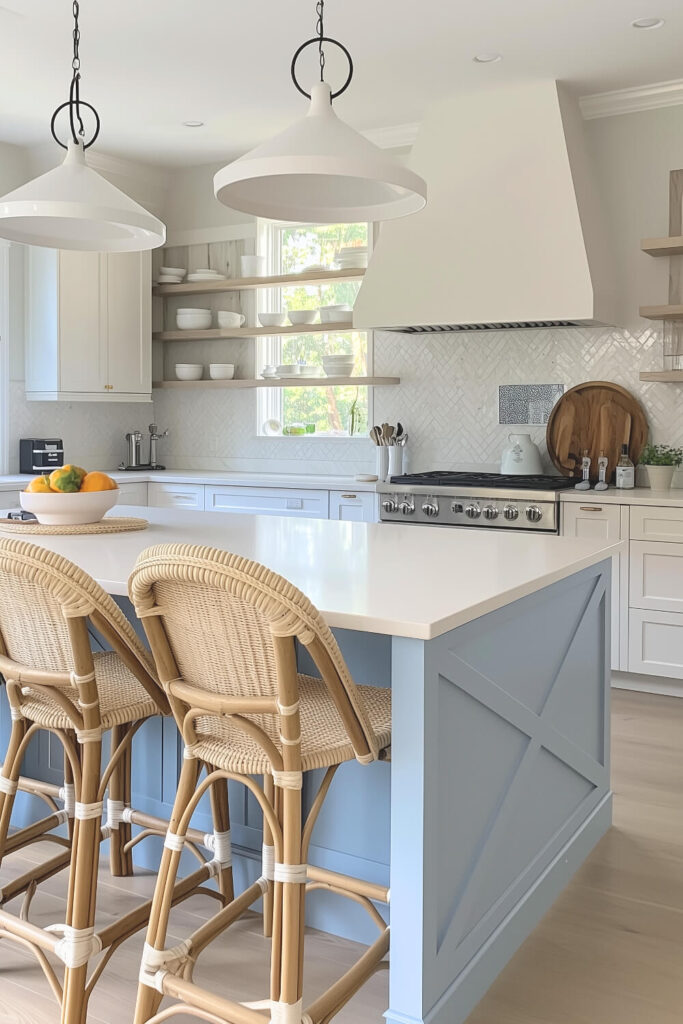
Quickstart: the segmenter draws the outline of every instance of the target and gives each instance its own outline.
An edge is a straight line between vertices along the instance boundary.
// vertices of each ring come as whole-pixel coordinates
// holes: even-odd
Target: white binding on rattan
[[[209,833],[204,835],[203,846],[207,849],[213,851],[215,860],[219,863],[220,867],[225,868],[229,867],[232,863],[231,831],[229,830],[224,832],[215,831],[213,834]]]
[[[164,845],[166,848],[175,852],[182,852],[186,840],[186,836],[173,833],[171,830],[168,830],[164,840]]]
[[[65,785],[59,789],[58,795],[64,802],[64,808],[70,817],[74,817],[76,804],[75,797],[75,785],[70,783],[65,783]]]
[[[183,748],[183,758],[189,760],[194,759],[194,755],[186,744]]]
[[[18,786],[18,782],[9,779],[2,775],[0,775],[0,792],[12,796],[16,793]]]
[[[291,739],[286,738],[281,732],[279,735],[280,741],[283,745],[290,746],[296,746],[300,745],[302,740],[301,733],[295,738]]]
[[[70,675],[71,684],[76,688],[79,684],[83,684],[95,681],[95,672],[93,671],[85,675],[79,676],[76,672],[72,671]],[[79,611],[79,615],[84,613]],[[93,610],[91,606],[90,610]],[[89,704],[84,706],[90,706]]]
[[[274,881],[275,850],[274,846],[264,844],[262,847],[262,867],[263,877],[270,881]]]
[[[256,883],[264,894],[268,891],[269,885],[269,880],[264,876],[260,876],[256,881]]]
[[[307,864],[288,864],[275,862],[274,867],[274,881],[282,883],[306,884],[307,880]]]
[[[83,744],[91,742],[100,742],[102,735],[102,729],[98,726],[97,728],[80,730],[76,729],[76,735],[79,743]]]
[[[23,719],[24,717],[23,713],[20,708],[16,707],[12,705],[10,707],[11,721],[17,721]]]
[[[82,929],[76,929],[64,924],[47,925],[46,930],[50,932],[61,933],[62,937],[56,944],[54,950],[55,955],[69,968],[77,968],[87,964],[90,959],[102,951],[102,944],[100,939],[94,932],[94,926]]]
[[[313,1024],[312,1018],[302,1010],[304,1000],[300,1000],[296,1003],[292,1004],[271,1000],[264,1000],[241,1003],[246,1008],[255,1010],[270,1009],[270,1024]]]
[[[273,770],[272,773],[273,780],[275,785],[281,788],[296,790],[301,790],[303,786],[303,773],[300,771],[281,771]]]
[[[101,801],[88,804],[76,801],[75,806],[75,818],[82,821],[101,818],[103,811],[103,802]]]
[[[176,963],[182,963],[186,958],[191,948],[191,940],[187,939],[171,949],[157,950],[146,942],[144,943],[139,978],[140,983],[148,987],[154,988],[163,995],[163,979],[169,972],[169,965]]]
[[[295,714],[299,711],[300,707],[300,701],[297,700],[294,704],[286,706],[281,704],[280,702],[277,703],[278,711],[281,716],[290,716]]]
[[[125,805],[123,801],[107,799],[107,820],[106,825],[112,830],[118,830],[121,823],[132,823],[132,809],[129,805]]]
[[[66,808],[54,812],[57,819],[59,825],[66,824],[73,815],[69,815],[68,810],[67,812]]]

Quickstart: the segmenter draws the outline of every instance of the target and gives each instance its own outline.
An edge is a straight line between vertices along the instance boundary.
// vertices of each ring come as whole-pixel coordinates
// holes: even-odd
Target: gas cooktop
[[[570,477],[547,475],[524,475],[470,472],[432,471],[391,477],[390,482],[395,485],[409,488],[413,486],[442,487],[481,487],[503,489],[545,491],[554,491],[575,486],[576,480]]]

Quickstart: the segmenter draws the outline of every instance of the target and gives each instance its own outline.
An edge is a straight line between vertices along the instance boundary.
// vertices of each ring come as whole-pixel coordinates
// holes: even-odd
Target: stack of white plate
[[[203,282],[217,280],[227,280],[227,274],[222,274],[210,269],[199,269],[187,275],[188,282]]]
[[[363,269],[368,267],[368,246],[359,247],[353,246],[347,246],[339,249],[335,254],[335,261],[340,269]]]
[[[176,315],[176,323],[179,330],[206,330],[211,328],[212,316],[212,310],[203,308],[182,308],[177,310]]]
[[[329,377],[348,377],[352,375],[355,362],[354,356],[350,354],[337,354],[335,355],[324,355],[322,358],[322,363],[325,374]]]
[[[159,273],[158,284],[169,284],[182,283],[182,281],[187,272],[184,268],[161,267]]]
[[[323,375],[321,366],[312,364],[299,364],[299,376],[313,378],[322,377]]]

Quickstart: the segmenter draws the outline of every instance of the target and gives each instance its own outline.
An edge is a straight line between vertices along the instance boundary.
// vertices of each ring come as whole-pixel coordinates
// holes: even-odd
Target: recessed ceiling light
[[[483,53],[474,56],[473,61],[479,63],[484,63],[482,64],[498,62],[502,60],[502,55],[498,53]]]
[[[661,28],[665,23],[664,19],[655,17],[643,18],[635,20],[631,23],[633,28],[640,29],[644,29],[648,30]]]
[[[182,122],[182,125],[189,128],[198,128],[204,126],[205,122],[198,120],[189,120]]]

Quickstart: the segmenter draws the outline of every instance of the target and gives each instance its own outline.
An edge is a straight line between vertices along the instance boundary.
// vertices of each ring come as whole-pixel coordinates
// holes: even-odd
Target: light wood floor
[[[616,691],[613,702],[613,752],[614,826],[470,1017],[468,1024],[680,1024],[683,1004],[683,700]],[[267,992],[267,946],[260,934],[260,919],[253,916],[234,926],[226,936],[204,953],[196,977],[232,998],[254,999]],[[30,958],[12,944],[3,941],[0,951],[0,1024],[54,1024],[59,1016],[41,973]],[[127,1024],[131,1020],[142,937],[132,940],[114,956],[91,1000],[90,1024]],[[357,956],[360,946],[319,933],[311,933],[307,940],[307,987],[310,998],[340,975]],[[336,1019],[341,1024],[380,1024],[387,1001],[387,973],[375,977]],[[113,880],[103,872],[99,919],[105,922],[113,911],[122,912],[152,890],[152,876]],[[63,879],[52,879],[35,899],[31,917],[39,924],[63,920]],[[172,940],[180,940],[210,908],[208,899],[199,897],[174,913]],[[190,1016],[174,1019],[189,1024]]]

